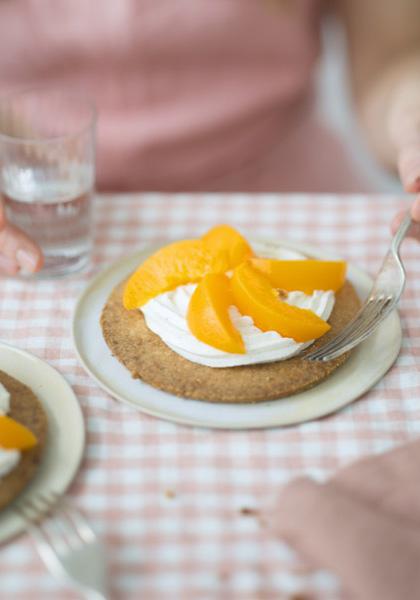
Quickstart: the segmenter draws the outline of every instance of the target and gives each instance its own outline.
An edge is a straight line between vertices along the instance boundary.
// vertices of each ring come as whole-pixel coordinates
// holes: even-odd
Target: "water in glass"
[[[91,225],[91,214],[93,187],[93,174],[89,175],[88,168],[83,172],[81,168],[67,181],[60,179],[55,180],[45,179],[45,169],[14,169],[12,173],[3,171],[3,197],[7,218],[11,222],[24,231],[41,247],[44,257],[44,269],[53,276],[80,270],[88,262],[92,246]]]

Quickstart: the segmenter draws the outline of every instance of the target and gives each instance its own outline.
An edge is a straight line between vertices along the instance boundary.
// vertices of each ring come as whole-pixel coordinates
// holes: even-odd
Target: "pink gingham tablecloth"
[[[339,597],[332,577],[325,573],[309,572],[286,547],[275,539],[260,524],[253,511],[258,511],[276,487],[303,473],[322,479],[350,461],[397,446],[420,435],[420,245],[407,240],[402,250],[409,280],[401,305],[404,333],[403,350],[396,364],[371,391],[349,407],[328,418],[285,429],[245,431],[215,431],[185,427],[151,418],[115,401],[89,378],[77,361],[70,337],[72,311],[77,297],[93,273],[144,244],[166,238],[179,238],[199,235],[213,224],[226,221],[238,227],[243,233],[311,243],[335,252],[374,274],[390,241],[389,224],[396,211],[410,202],[396,197],[281,195],[146,195],[101,196],[97,198],[97,235],[94,271],[72,279],[32,283],[7,280],[0,281],[0,336],[5,341],[32,352],[58,369],[73,387],[81,403],[87,425],[87,445],[84,463],[70,491],[71,498],[87,515],[108,546],[111,598],[118,600],[188,599],[279,599],[292,597],[293,592],[311,590],[323,599]],[[72,591],[56,583],[45,570],[27,534],[0,549],[0,599],[8,600],[78,598]]]

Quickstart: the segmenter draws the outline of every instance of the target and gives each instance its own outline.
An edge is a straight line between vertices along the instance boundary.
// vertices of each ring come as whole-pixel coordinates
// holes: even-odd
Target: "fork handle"
[[[409,229],[412,224],[412,220],[410,212],[407,212],[400,224],[392,240],[391,246],[394,251],[398,253],[402,242],[404,239]]]

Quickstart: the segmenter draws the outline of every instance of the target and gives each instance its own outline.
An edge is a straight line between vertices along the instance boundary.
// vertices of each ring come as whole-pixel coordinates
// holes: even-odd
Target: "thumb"
[[[413,81],[413,65],[410,64],[406,77],[401,80],[400,84],[395,86],[395,89],[391,96],[387,125],[391,140],[396,151],[396,160],[399,174],[405,190],[410,193],[420,192],[420,81],[416,77]],[[417,61],[414,73],[417,73]]]
[[[12,258],[4,254],[2,250],[4,236],[7,222],[5,213],[4,204],[0,195],[0,273],[11,275],[17,274],[19,270],[19,265],[15,257]]]
[[[0,193],[0,231],[5,227],[6,223],[6,218],[4,204],[3,200]]]
[[[33,240],[22,231],[13,225],[8,223],[4,213],[0,218],[0,271],[10,274],[15,274],[21,269],[28,272],[35,272],[40,270],[43,264],[43,258],[41,250]]]
[[[398,170],[405,190],[410,193],[420,192],[420,135],[419,140],[411,141],[404,144],[401,144],[398,153]]]

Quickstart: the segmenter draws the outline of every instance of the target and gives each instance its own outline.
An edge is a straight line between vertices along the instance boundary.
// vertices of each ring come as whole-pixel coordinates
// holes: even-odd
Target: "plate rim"
[[[53,377],[58,377],[64,387],[69,393],[72,400],[71,404],[75,417],[79,422],[79,430],[80,442],[74,452],[75,456],[74,463],[63,483],[59,487],[58,493],[63,496],[73,483],[80,470],[85,454],[87,434],[86,429],[86,423],[80,403],[74,390],[62,373],[48,362],[29,351],[4,341],[0,339],[0,350],[4,349],[18,356],[22,356],[50,372]],[[16,519],[16,524],[9,533],[2,534],[3,520],[7,523],[8,519],[16,516],[13,510],[15,503],[23,501],[37,491],[38,484],[43,488],[42,479],[42,465],[45,460],[45,456],[49,451],[47,446],[43,452],[39,466],[35,474],[15,499],[0,512],[0,548],[27,531],[28,527],[22,518]],[[45,406],[44,402],[35,391],[34,393],[46,412],[48,417],[51,410],[51,405]],[[51,426],[49,422],[47,444],[51,444]],[[19,379],[22,383],[32,389],[30,381]],[[54,416],[59,420],[59,415],[53,411]],[[45,477],[49,477],[48,473]]]
[[[159,409],[154,409],[135,403],[109,386],[92,370],[80,351],[78,346],[76,329],[78,312],[81,312],[83,304],[91,292],[101,289],[101,281],[110,277],[136,258],[141,256],[146,252],[152,252],[174,240],[160,240],[159,242],[142,244],[136,251],[119,258],[103,269],[92,278],[79,295],[74,306],[71,330],[73,348],[81,365],[98,386],[105,391],[113,398],[141,412],[156,418],[183,425],[208,429],[233,430],[238,431],[242,430],[280,428],[295,426],[305,422],[313,421],[330,415],[347,406],[362,396],[386,375],[398,357],[401,349],[402,341],[402,329],[400,317],[396,309],[389,315],[388,319],[394,319],[398,328],[398,338],[394,350],[386,362],[383,369],[373,378],[368,388],[353,398],[328,410],[322,409],[313,412],[311,416],[287,423],[257,423],[253,425],[210,423],[203,419],[191,418],[181,415],[168,414]],[[325,250],[309,244],[284,240],[280,241],[268,238],[253,237],[250,242],[274,243],[288,249],[323,259],[340,260],[333,251]],[[372,284],[373,280],[370,275],[347,260],[350,271]],[[312,388],[293,395],[282,398],[255,403],[249,406],[262,405],[298,397],[302,394],[310,392]],[[182,397],[174,396],[179,400],[184,400],[205,403],[205,401],[188,399]],[[314,387],[319,388],[330,381],[330,377]],[[357,347],[345,365],[357,355]],[[159,389],[170,397],[174,395]],[[237,404],[242,407],[247,405]],[[234,402],[229,406],[235,406]],[[369,338],[365,343],[369,343]]]

